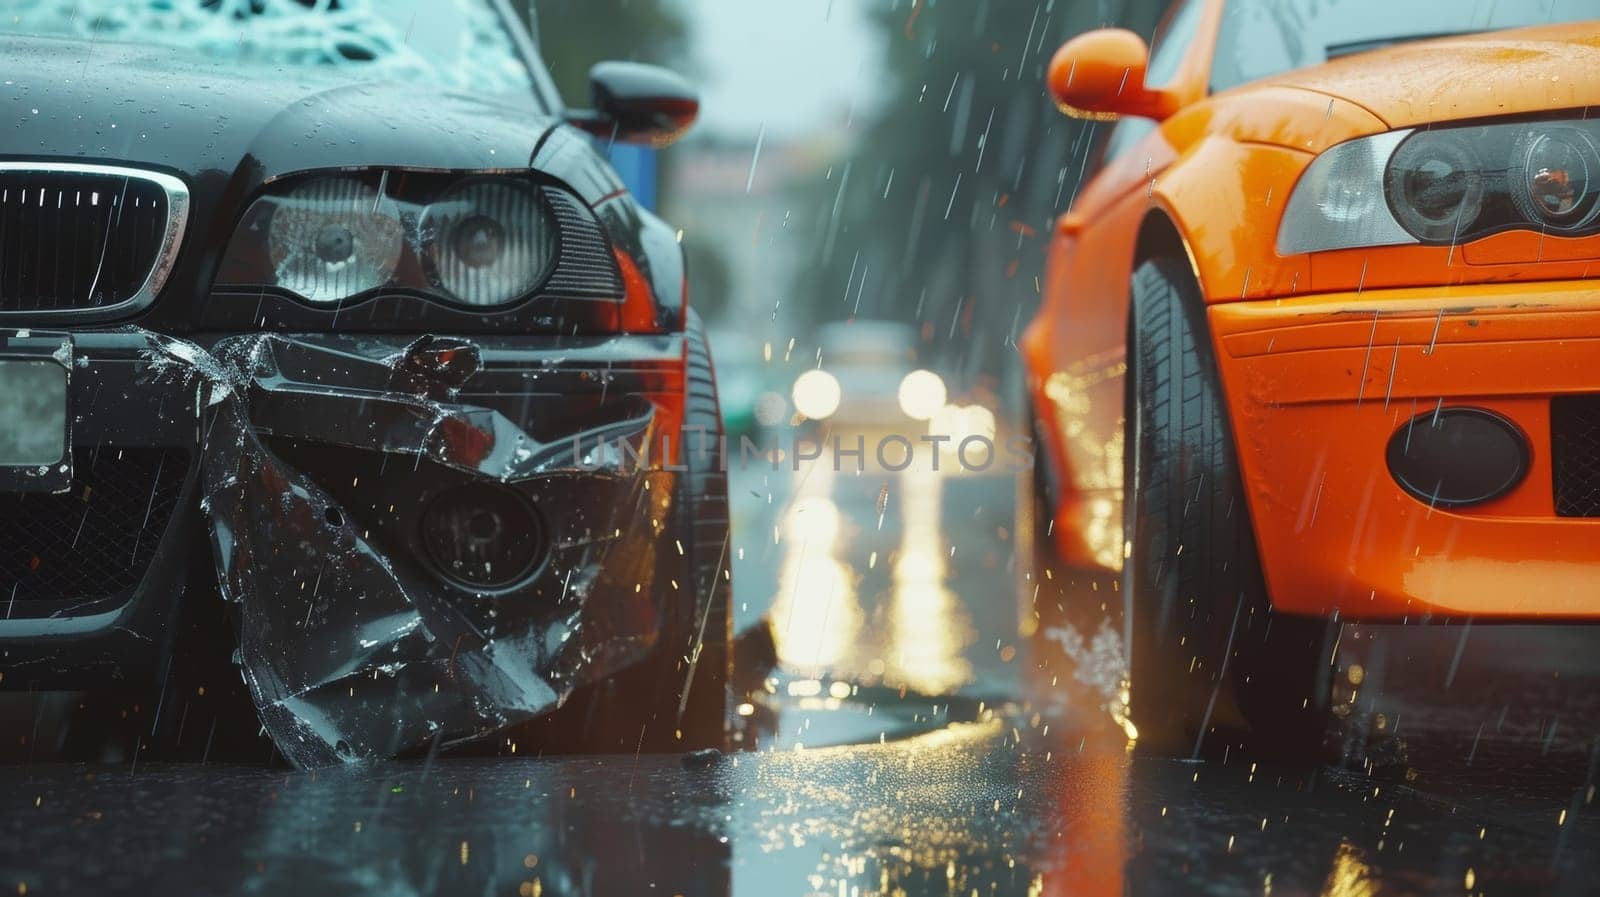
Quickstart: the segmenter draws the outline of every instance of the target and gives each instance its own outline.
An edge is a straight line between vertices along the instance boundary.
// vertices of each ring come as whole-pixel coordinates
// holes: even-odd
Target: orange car
[[[1184,755],[1236,735],[1267,751],[1311,749],[1322,734],[1337,621],[1600,619],[1600,284],[1600,23],[1595,0],[1557,0],[1536,4],[1387,0],[1182,0],[1156,29],[1153,54],[1133,32],[1103,28],[1068,41],[1051,62],[1048,87],[1065,113],[1095,119],[1087,182],[1051,237],[1042,307],[1021,340],[1038,449],[1041,564],[1122,570],[1132,718],[1142,746]]]

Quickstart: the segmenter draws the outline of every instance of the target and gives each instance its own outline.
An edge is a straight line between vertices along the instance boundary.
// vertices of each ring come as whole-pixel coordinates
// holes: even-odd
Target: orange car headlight
[[[1283,255],[1347,248],[1405,244],[1450,245],[1505,230],[1522,229],[1576,237],[1600,232],[1600,120],[1568,120],[1403,130],[1356,139],[1332,147],[1312,161],[1290,197],[1278,232],[1277,249]]]
[[[1330,147],[1310,163],[1287,202],[1277,239],[1277,252],[1283,255],[1356,247],[1384,246],[1418,242],[1416,237],[1406,230],[1390,210],[1384,195],[1385,171],[1397,148],[1412,132],[1396,131],[1353,140]]]

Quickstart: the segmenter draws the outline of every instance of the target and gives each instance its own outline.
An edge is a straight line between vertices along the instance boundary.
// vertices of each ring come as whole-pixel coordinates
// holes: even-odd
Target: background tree
[[[687,57],[689,33],[680,9],[673,0],[516,0],[523,10],[535,11],[541,52],[564,98],[571,105],[587,104],[589,67],[601,60],[628,60],[681,68]]]
[[[999,371],[1010,365],[1013,341],[1037,303],[1037,286],[1050,222],[1070,204],[1094,133],[1083,123],[1063,117],[1043,89],[1048,61],[1064,39],[1111,21],[1148,35],[1164,3],[1159,0],[1103,0],[1097,3],[1050,0],[903,0],[883,4],[873,20],[887,35],[885,102],[852,156],[841,164],[831,193],[815,198],[817,263],[803,274],[796,295],[816,297],[807,307],[816,322],[859,316],[909,321],[920,325],[928,354],[960,375]]]

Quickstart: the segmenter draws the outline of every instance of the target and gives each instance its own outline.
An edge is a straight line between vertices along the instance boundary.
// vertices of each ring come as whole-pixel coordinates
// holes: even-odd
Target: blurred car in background
[[[791,391],[796,410],[809,419],[830,421],[835,428],[871,429],[913,419],[900,402],[901,383],[916,369],[918,331],[912,325],[890,321],[854,320],[824,324],[817,330],[817,368],[799,374]],[[941,379],[939,393],[944,396]]]
[[[893,467],[908,459],[906,445],[910,446],[910,458],[920,454],[932,465],[932,454],[955,455],[965,439],[994,443],[997,428],[993,395],[956,397],[939,372],[918,366],[919,329],[909,324],[890,321],[852,320],[823,324],[817,331],[814,352],[802,358],[790,347],[786,369],[796,370],[790,392],[794,414],[791,421],[810,437],[839,440],[841,449],[854,448],[858,437],[866,441],[868,465],[878,461]],[[989,467],[996,453],[978,446],[968,453]],[[840,455],[840,465],[854,465],[853,456]],[[887,441],[905,440],[897,446]]]
[[[1337,621],[1600,619],[1600,377],[1594,364],[1600,300],[1593,278],[1600,247],[1600,128],[1590,110],[1600,102],[1600,21],[1560,24],[1596,16],[1594,0],[1492,5],[1374,0],[1181,0],[1156,30],[1153,53],[1132,31],[1094,30],[1063,45],[1049,68],[1049,86],[1062,110],[1096,120],[1100,138],[1084,189],[1053,231],[1041,308],[1020,342],[1037,436],[1036,572],[1058,564],[1122,571],[1131,682],[1128,699],[1141,750],[1184,755],[1246,743],[1264,752],[1305,753],[1321,746]]]

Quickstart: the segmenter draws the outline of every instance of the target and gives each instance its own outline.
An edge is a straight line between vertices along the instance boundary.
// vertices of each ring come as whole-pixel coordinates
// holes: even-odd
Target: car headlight
[[[371,186],[354,177],[327,177],[301,183],[280,199],[265,232],[276,284],[312,303],[334,303],[391,282],[402,248],[402,230],[397,218],[378,212],[379,196]]]
[[[425,211],[422,221],[425,251],[440,286],[466,305],[482,306],[504,304],[530,292],[537,285],[555,254],[553,229],[535,190],[527,183],[501,178],[482,178],[459,183]]]
[[[1567,234],[1600,230],[1600,154],[1597,150],[1600,128],[1592,121],[1542,130],[1526,129],[1516,137],[1507,174],[1507,191],[1518,210],[1527,220],[1556,233]]]
[[[507,306],[530,295],[553,269],[558,249],[557,225],[539,187],[527,178],[509,175],[460,176],[415,172],[369,172],[316,176],[277,186],[251,204],[232,237],[217,279],[219,288],[238,290],[278,289],[313,304],[332,306],[383,292],[416,293],[445,302],[478,308]]]
[[[842,388],[836,377],[821,369],[811,369],[801,374],[796,380],[792,389],[792,398],[796,410],[805,417],[815,420],[827,419],[837,411],[842,401]]]
[[[1385,188],[1395,217],[1408,234],[1422,241],[1449,241],[1457,235],[1463,223],[1475,220],[1481,210],[1483,197],[1483,165],[1471,143],[1455,134],[1436,134],[1424,132],[1400,142],[1385,172]]]
[[[1350,247],[1391,245],[1417,242],[1392,215],[1384,198],[1384,171],[1395,149],[1409,132],[1397,131],[1349,141],[1326,150],[1310,163],[1291,195],[1285,209],[1277,239],[1278,254],[1286,255]]]
[[[916,420],[928,420],[944,407],[947,399],[947,386],[938,374],[931,371],[919,369],[906,374],[899,386],[897,396],[901,410],[909,417]]]
[[[1278,233],[1277,248],[1280,255],[1348,248],[1404,244],[1451,245],[1505,230],[1529,230],[1564,236],[1580,236],[1600,231],[1600,121],[1571,120],[1463,126],[1389,132],[1336,145],[1313,160],[1291,194]]]

